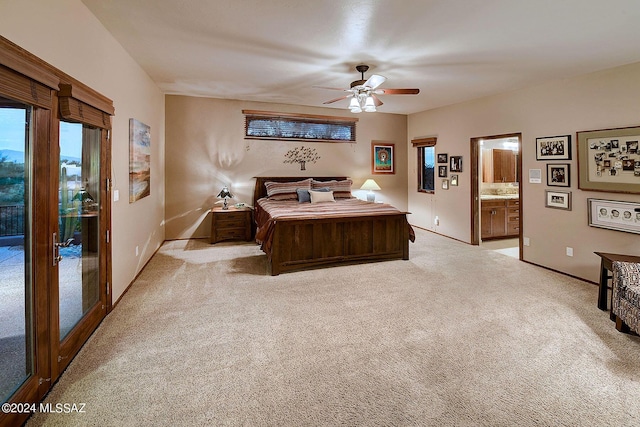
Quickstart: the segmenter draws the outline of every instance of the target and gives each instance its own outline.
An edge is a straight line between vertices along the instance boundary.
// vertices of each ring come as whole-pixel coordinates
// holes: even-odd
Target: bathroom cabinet
[[[481,238],[485,240],[490,239],[518,237],[519,232],[520,203],[519,199],[489,199],[487,200],[481,200]]]

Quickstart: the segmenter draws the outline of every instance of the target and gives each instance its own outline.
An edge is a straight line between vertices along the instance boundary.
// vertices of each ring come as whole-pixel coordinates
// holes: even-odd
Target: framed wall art
[[[558,209],[571,210],[571,191],[563,191],[545,190],[545,207]]]
[[[596,199],[588,199],[589,226],[627,232],[640,234],[640,204],[638,203],[616,201]]]
[[[626,193],[640,193],[640,153],[639,149],[640,135],[640,127],[623,128],[577,132],[578,149],[579,189],[586,190]]]
[[[549,186],[570,187],[570,164],[547,164],[547,185]]]
[[[395,144],[379,142],[375,141],[371,143],[372,151],[372,174],[395,174],[395,163],[394,148]]]
[[[444,153],[442,153],[437,155],[437,163],[441,164],[442,163],[446,164],[448,161],[448,154]]]
[[[456,174],[452,174],[450,178],[450,185],[453,186],[458,186],[458,175]]]
[[[451,156],[450,159],[450,168],[451,172],[462,172],[462,156]]]
[[[438,166],[438,177],[447,177],[447,166]]]
[[[442,182],[442,189],[447,190],[449,189],[449,180],[447,179],[443,179]]]
[[[140,199],[150,195],[150,157],[151,153],[150,146],[150,127],[136,119],[130,118],[130,143],[129,152],[130,156],[129,171],[129,202],[133,203]]]
[[[571,135],[566,135],[562,136],[536,138],[536,160],[571,160]]]

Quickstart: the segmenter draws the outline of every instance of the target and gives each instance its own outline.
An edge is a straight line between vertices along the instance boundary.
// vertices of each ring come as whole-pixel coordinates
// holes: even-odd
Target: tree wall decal
[[[285,155],[285,159],[283,163],[300,163],[301,170],[306,170],[306,162],[314,163],[321,158],[317,153],[317,150],[314,148],[306,148],[303,146],[299,146],[301,147],[296,147],[288,151]]]

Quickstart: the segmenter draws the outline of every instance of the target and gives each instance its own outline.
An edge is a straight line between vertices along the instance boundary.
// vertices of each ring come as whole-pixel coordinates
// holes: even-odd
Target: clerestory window
[[[309,141],[324,142],[356,142],[356,126],[357,118],[352,118],[299,114],[243,110],[245,117],[245,139],[263,139]]]

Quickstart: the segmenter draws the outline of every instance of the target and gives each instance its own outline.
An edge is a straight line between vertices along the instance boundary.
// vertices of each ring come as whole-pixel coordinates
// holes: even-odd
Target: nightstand
[[[252,237],[252,209],[246,207],[242,208],[229,207],[229,209],[224,210],[220,207],[216,207],[211,210],[212,223],[211,224],[211,234],[210,243],[214,244],[221,241],[230,240],[239,240],[250,241]]]

